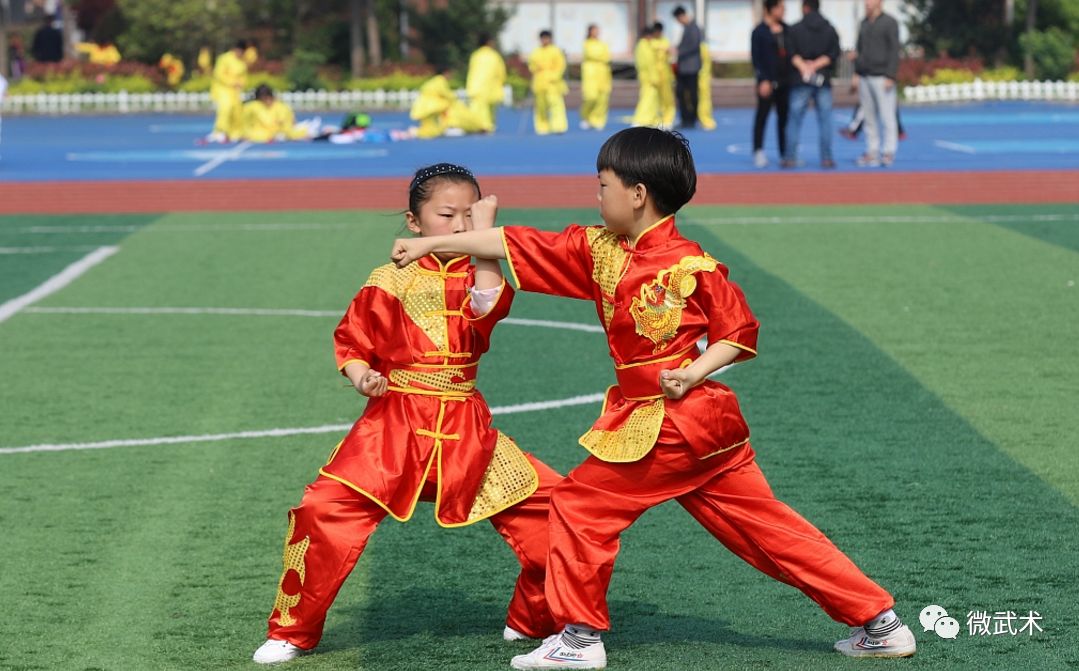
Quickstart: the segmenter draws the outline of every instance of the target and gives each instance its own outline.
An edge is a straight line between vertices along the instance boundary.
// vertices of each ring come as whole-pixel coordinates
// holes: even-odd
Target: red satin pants
[[[648,509],[675,498],[705,529],[739,557],[769,576],[800,589],[836,621],[858,627],[895,603],[891,595],[863,574],[828,538],[791,508],[776,499],[754,459],[754,452],[748,444],[703,460],[690,455],[665,424],[659,443],[639,462],[610,464],[590,456],[553,489],[551,506],[550,539],[546,592],[549,605],[558,626],[581,623],[602,631],[611,628],[606,596],[620,543],[618,536]],[[676,548],[671,548],[672,569],[677,565]],[[683,580],[707,580],[707,576],[686,576]]]
[[[345,580],[362,554],[370,537],[387,512],[369,498],[332,479],[321,476],[306,487],[301,503],[289,513],[290,532],[286,540],[285,564],[277,599],[269,619],[268,638],[285,640],[303,649],[315,648],[321,638],[328,610]],[[508,610],[506,624],[531,637],[542,638],[556,631],[544,595],[545,568],[548,549],[547,533],[550,492],[562,476],[527,453],[539,476],[539,488],[530,498],[489,518],[491,523],[518,557],[521,569]],[[437,490],[435,468],[431,472],[421,494],[421,501],[434,501]]]

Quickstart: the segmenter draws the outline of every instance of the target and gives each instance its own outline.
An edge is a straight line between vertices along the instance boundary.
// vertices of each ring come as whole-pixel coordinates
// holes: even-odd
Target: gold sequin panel
[[[280,580],[273,610],[279,612],[278,622],[282,626],[289,626],[295,623],[295,619],[291,615],[290,610],[298,604],[301,598],[301,594],[285,594],[284,589],[285,578],[290,570],[296,571],[301,585],[304,583],[306,574],[305,567],[305,555],[311,542],[309,536],[296,543],[289,543],[295,530],[296,522],[294,513],[289,511],[289,524],[285,539],[283,558],[283,570]]]
[[[591,429],[579,438],[579,443],[600,460],[611,462],[634,462],[645,456],[654,445],[659,435],[664,417],[664,398],[659,398],[646,404],[642,404],[632,410],[629,416],[617,429],[611,431]]]
[[[470,394],[475,390],[476,380],[465,379],[470,376],[464,369],[457,367],[449,367],[430,371],[420,371],[401,369],[390,370],[389,376],[390,382],[395,386],[405,388],[413,387],[450,393],[463,394]]]
[[[499,432],[495,449],[468,517],[469,522],[484,518],[501,511],[529,497],[538,488],[538,476],[535,470],[524,454],[512,439]]]
[[[418,263],[413,263],[400,270],[389,263],[374,270],[364,286],[375,286],[398,298],[409,318],[426,334],[439,350],[447,350],[447,330],[445,312],[444,279],[437,273],[423,272]]]
[[[593,266],[592,277],[603,293],[603,317],[605,326],[609,326],[613,316],[615,293],[617,286],[627,267],[628,253],[619,244],[617,235],[601,227],[593,227],[585,229],[593,259]]]

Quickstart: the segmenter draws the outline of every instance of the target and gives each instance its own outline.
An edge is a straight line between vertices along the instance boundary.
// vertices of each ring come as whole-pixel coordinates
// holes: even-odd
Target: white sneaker
[[[504,629],[503,634],[503,640],[510,642],[531,640],[535,640],[533,638],[507,625]]]
[[[834,649],[842,654],[853,657],[908,657],[914,655],[916,650],[916,641],[908,626],[904,625],[888,635],[887,639],[874,639],[869,637],[863,628],[854,629],[851,637],[835,642]]]
[[[763,150],[758,150],[754,152],[754,166],[757,168],[763,168],[767,167],[769,162],[765,153]]]
[[[573,647],[563,640],[563,634],[559,633],[546,638],[541,645],[528,654],[515,656],[511,661],[511,668],[522,670],[555,669],[606,669],[606,655],[604,646],[601,640],[581,647]]]
[[[591,129],[591,126],[588,121],[582,120],[579,123],[579,128],[582,130],[587,130]]]
[[[253,656],[253,661],[262,664],[275,664],[289,661],[305,653],[306,651],[286,641],[274,639],[267,639],[255,652]]]

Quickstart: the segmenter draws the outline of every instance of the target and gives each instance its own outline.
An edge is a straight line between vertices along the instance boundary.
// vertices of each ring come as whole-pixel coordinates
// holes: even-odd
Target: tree
[[[409,23],[416,30],[412,43],[422,51],[428,63],[433,65],[461,69],[467,65],[469,54],[478,47],[478,39],[481,34],[498,35],[510,17],[510,11],[503,6],[483,0],[454,0],[443,7],[430,7],[425,11],[418,11],[412,4],[408,6]]]
[[[240,36],[243,16],[238,0],[215,0],[211,3],[204,0],[118,0],[127,28],[116,42],[124,56],[147,62],[156,62],[165,51],[177,54],[190,63],[201,47],[209,46],[219,51],[230,45]]]

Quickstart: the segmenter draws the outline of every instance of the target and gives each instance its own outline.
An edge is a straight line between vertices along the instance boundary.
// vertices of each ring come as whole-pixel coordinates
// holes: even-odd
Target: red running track
[[[0,214],[145,213],[200,211],[255,211],[377,209],[400,209],[406,200],[407,178],[367,178],[357,179],[86,181],[12,183],[0,184]],[[1058,203],[1079,203],[1079,171],[896,172],[879,170],[872,173],[772,173],[699,176],[695,205],[953,204]],[[591,207],[596,205],[596,180],[590,176],[480,176],[486,193],[499,195],[501,206],[526,208]]]

